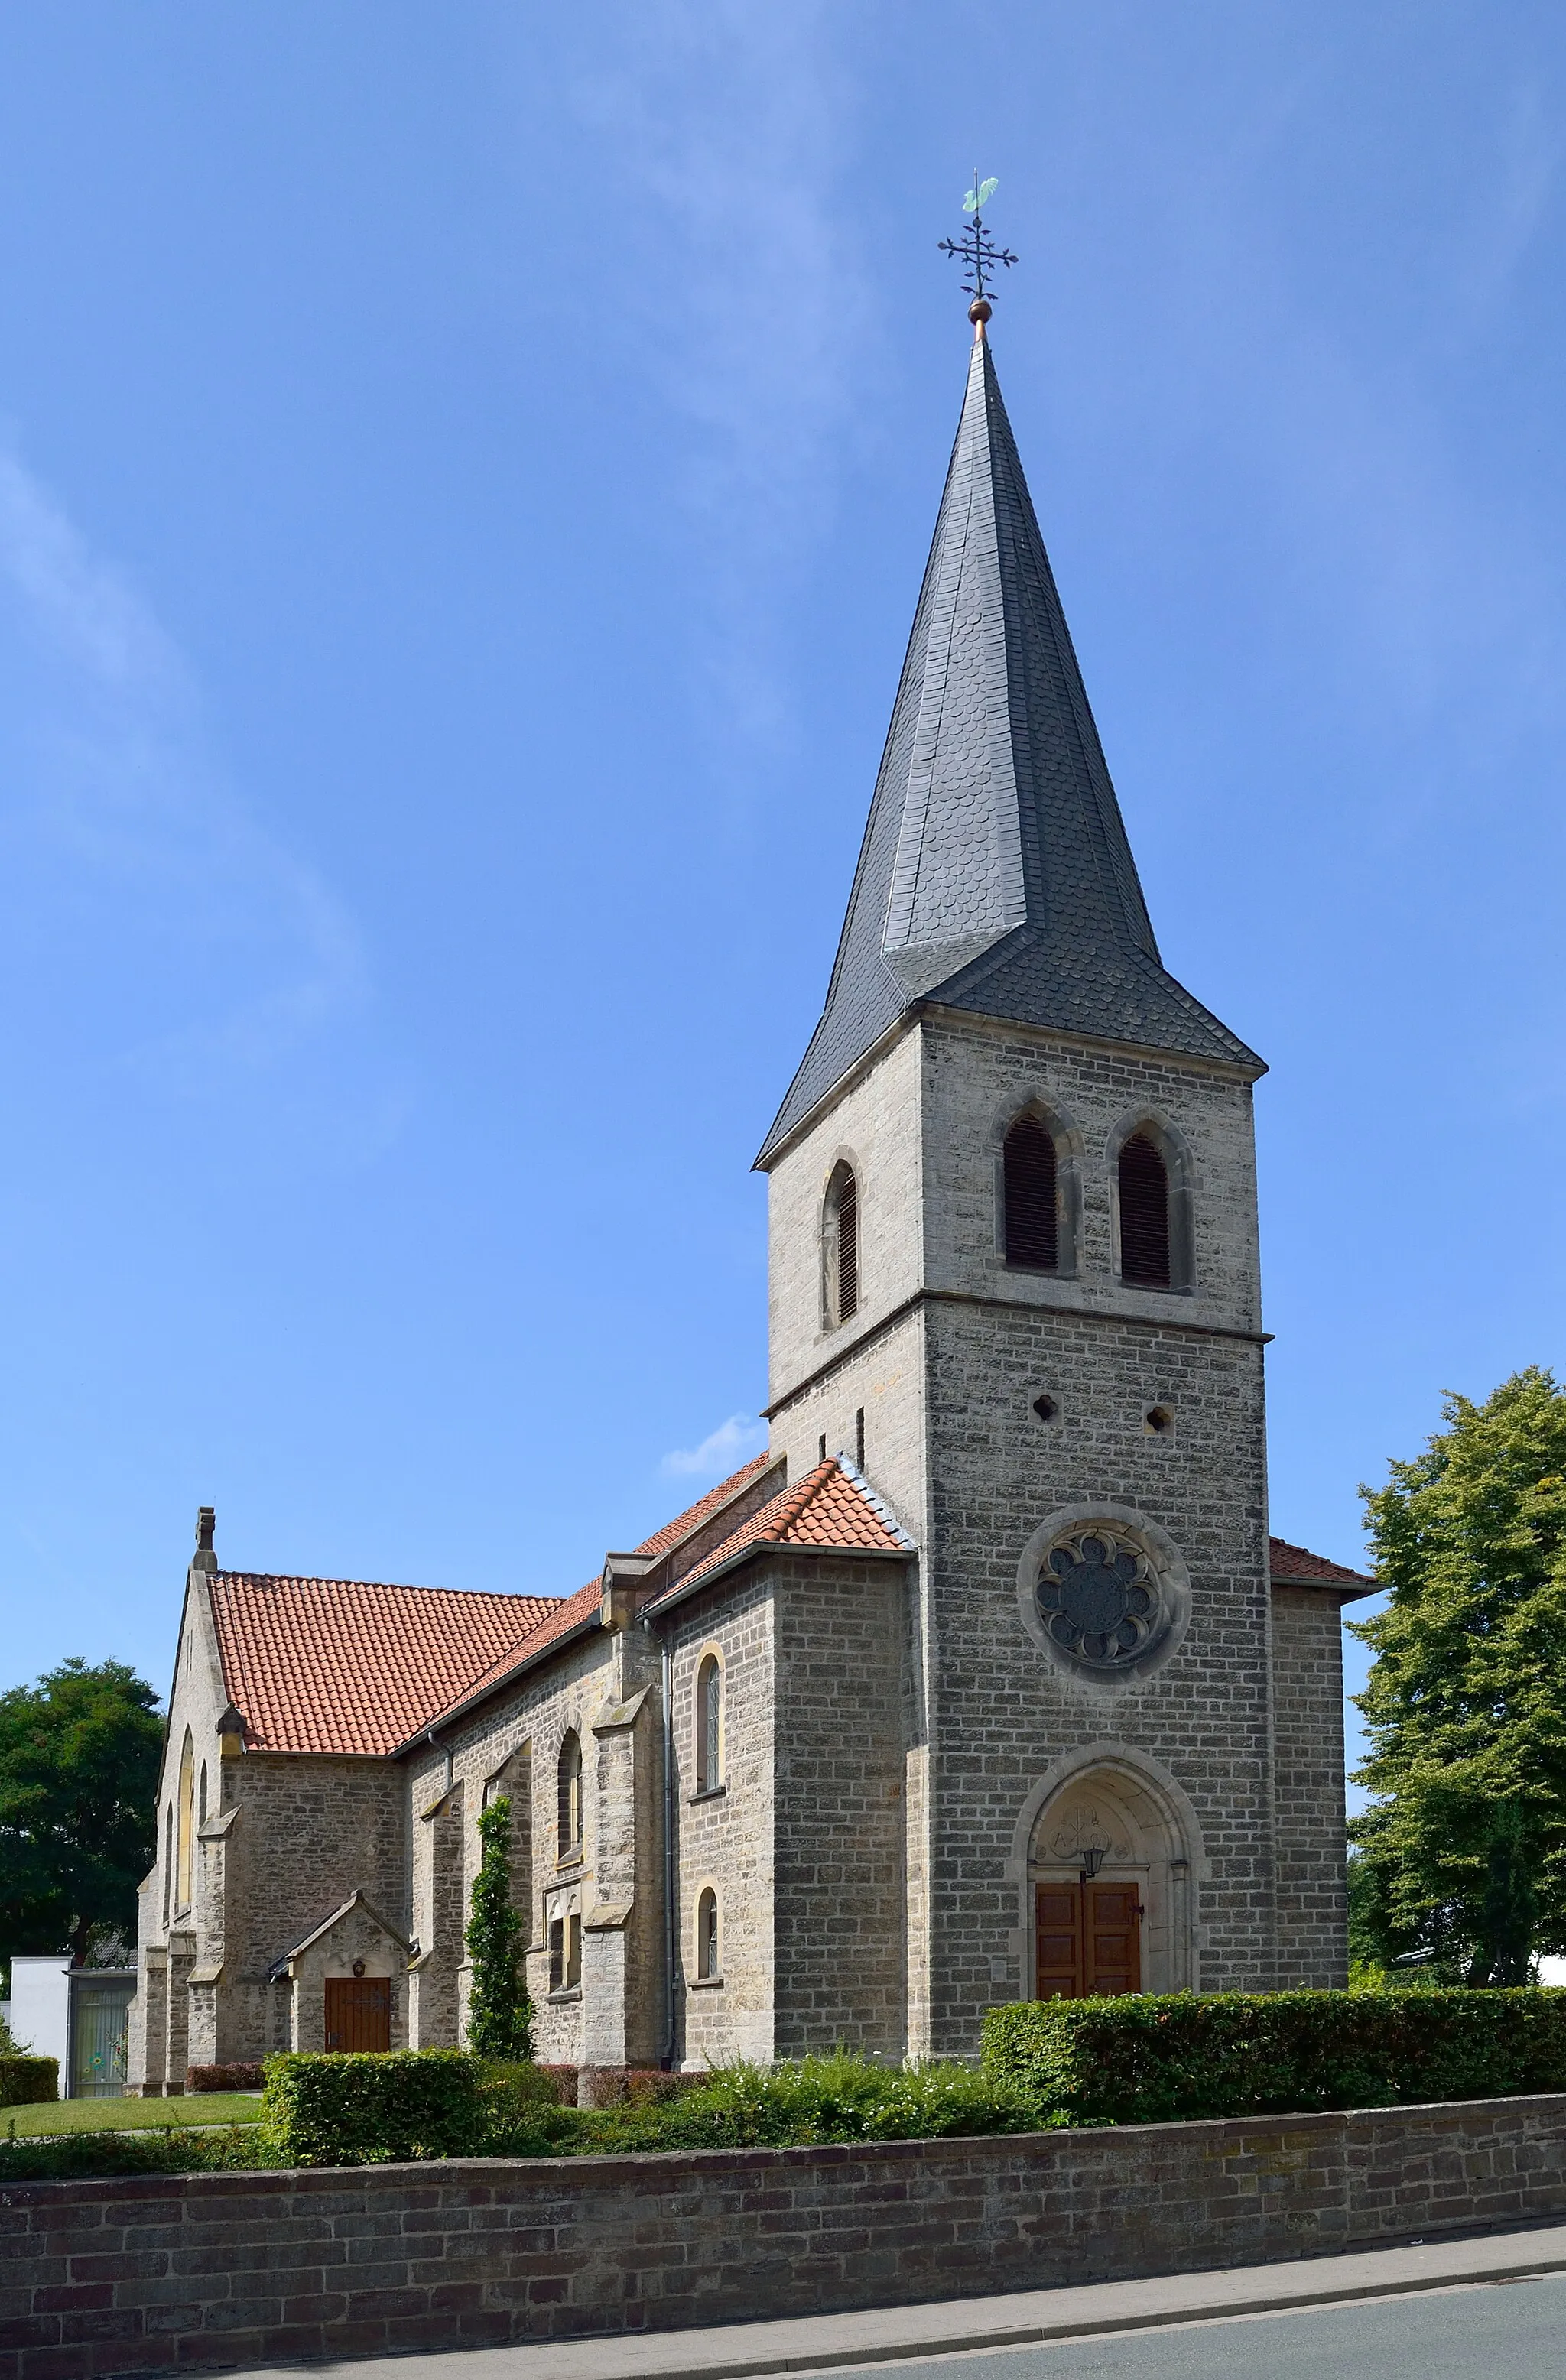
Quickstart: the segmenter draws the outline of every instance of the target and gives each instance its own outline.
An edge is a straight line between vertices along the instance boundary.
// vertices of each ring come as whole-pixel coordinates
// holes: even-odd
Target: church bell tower
[[[1280,1957],[1276,1903],[1265,1422],[1251,1093],[1263,1062],[1164,969],[1001,394],[980,294],[960,422],[824,1011],[757,1162],[770,1175],[771,1432],[796,1479],[826,1451],[856,1462],[917,1543],[902,1645],[905,1755],[907,2053],[970,2052],[986,2007],[1056,1990],[1265,1988],[1297,1979]]]

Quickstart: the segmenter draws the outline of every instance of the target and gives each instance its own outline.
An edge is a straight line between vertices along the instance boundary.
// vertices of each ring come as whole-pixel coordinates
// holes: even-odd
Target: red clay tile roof
[[[1269,1572],[1273,1582],[1343,1587],[1366,1594],[1375,1591],[1378,1582],[1280,1538],[1269,1537]]]
[[[259,1750],[383,1755],[453,1701],[521,1636],[545,1623],[560,1609],[557,1598],[220,1572],[211,1580],[211,1597],[226,1694],[245,1720],[247,1743]]]
[[[693,1569],[678,1577],[667,1593],[680,1593],[753,1546],[770,1544],[815,1547],[842,1551],[868,1550],[880,1554],[907,1554],[912,1545],[866,1484],[846,1473],[836,1459],[830,1458],[756,1512]],[[655,1610],[665,1597],[658,1597],[649,1608]]]
[[[438,1717],[444,1718],[451,1711],[504,1681],[516,1669],[531,1660],[552,1644],[571,1633],[582,1621],[597,1617],[601,1608],[601,1582],[597,1578],[572,1596],[552,1601],[543,1621],[512,1645],[482,1674],[472,1681]]]
[[[454,1710],[496,1686],[599,1611],[601,1601],[601,1580],[596,1578],[575,1595],[553,1603],[545,1618],[511,1645],[436,1717],[445,1718]],[[695,1504],[631,1550],[655,1559],[679,1545],[778,1458],[764,1451],[721,1483]]]
[[[657,1557],[671,1549],[697,1529],[744,1487],[747,1482],[756,1477],[778,1458],[764,1451],[720,1484],[697,1503],[634,1548],[637,1554]]]

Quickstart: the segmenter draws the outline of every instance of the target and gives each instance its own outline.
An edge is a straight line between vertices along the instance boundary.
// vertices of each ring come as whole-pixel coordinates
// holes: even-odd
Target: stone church
[[[1164,969],[1002,397],[980,302],[961,419],[824,1011],[758,1159],[770,1184],[770,1450],[569,1597],[469,1593],[222,1569],[205,1509],[186,1589],[152,1871],[142,1888],[131,2082],[149,2094],[182,2090],[188,2065],[254,2059],[269,2049],[440,2046],[462,2039],[467,1982],[463,1935],[483,1807],[506,1793],[540,2058],[604,2068],[784,2057],[841,2043],[889,2059],[974,2051],[986,2008],[1020,1996],[1341,1985],[1346,1944],[1340,1608],[1372,1583],[1269,1535],[1252,1090],[1263,1062]]]

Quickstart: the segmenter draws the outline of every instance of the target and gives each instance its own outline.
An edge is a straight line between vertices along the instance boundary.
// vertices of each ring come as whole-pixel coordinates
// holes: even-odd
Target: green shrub
[[[482,2088],[485,2071],[480,2061],[457,2049],[436,2049],[388,2054],[286,2053],[267,2058],[261,2127],[270,2163],[290,2166],[353,2165],[480,2155],[492,2125]]]
[[[249,2169],[277,2162],[261,2152],[256,2125],[233,2126],[220,2131],[89,2131],[49,2138],[0,2139],[0,2192],[9,2182],[149,2173]]]
[[[956,2063],[936,2062],[907,2069],[886,2067],[843,2052],[769,2068],[738,2062],[657,2100],[580,2114],[574,2146],[581,2154],[729,2145],[807,2145],[821,2143],[1016,2132],[1038,2128],[1040,2110],[1030,2094],[1008,2078],[982,2073]]]
[[[510,1863],[512,1804],[509,1796],[501,1795],[480,1815],[479,1827],[482,1855],[472,1889],[470,1920],[464,1938],[471,1964],[467,2033],[473,2051],[483,2057],[517,2061],[527,2060],[530,2054],[532,2009],[527,1991],[523,1962],[527,1932],[511,1899]]]
[[[54,2058],[19,2053],[0,2055],[0,2107],[52,2102],[58,2098],[58,2061]]]
[[[562,2104],[557,2077],[533,2064],[475,2060],[482,2145],[477,2154],[514,2157],[573,2154],[586,2120],[575,2107]]]
[[[989,2010],[983,2028],[984,2070],[1073,2123],[1135,2123],[1488,2097],[1566,2090],[1566,1991],[1428,1989],[1411,1990],[1124,1998],[1014,2004]]]

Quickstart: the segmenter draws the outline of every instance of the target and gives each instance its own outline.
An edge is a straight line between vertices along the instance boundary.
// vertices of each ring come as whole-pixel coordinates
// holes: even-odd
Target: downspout
[[[664,1974],[667,2017],[666,2033],[659,2064],[663,2070],[671,2070],[677,2039],[675,1879],[674,1862],[674,1779],[672,1694],[673,1642],[665,1635],[662,1649],[663,1779],[662,1835],[664,1899]]]

